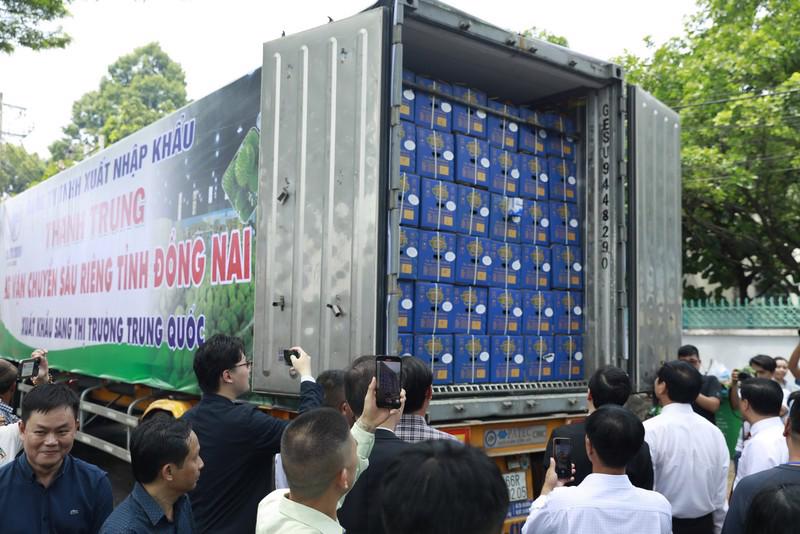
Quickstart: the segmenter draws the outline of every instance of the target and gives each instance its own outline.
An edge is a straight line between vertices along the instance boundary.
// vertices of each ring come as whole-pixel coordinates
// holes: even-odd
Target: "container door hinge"
[[[402,294],[399,287],[397,273],[388,273],[387,276],[387,291],[389,295],[400,297]]]

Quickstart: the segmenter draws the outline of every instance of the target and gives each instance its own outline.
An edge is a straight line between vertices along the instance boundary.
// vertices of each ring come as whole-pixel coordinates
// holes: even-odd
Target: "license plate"
[[[502,475],[508,488],[509,494],[509,498],[511,502],[524,500],[528,499],[527,485],[526,480],[526,475],[525,471],[519,471],[515,472],[512,472]]]

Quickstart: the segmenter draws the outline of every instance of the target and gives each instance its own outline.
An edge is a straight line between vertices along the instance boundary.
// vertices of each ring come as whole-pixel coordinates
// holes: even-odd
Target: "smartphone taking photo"
[[[376,356],[376,403],[379,408],[400,408],[401,404],[400,399],[401,382],[402,360],[400,356]]]
[[[18,378],[22,380],[23,379],[31,378],[37,376],[39,371],[39,358],[32,358],[30,359],[26,359],[21,361],[18,368]]]
[[[571,456],[572,446],[570,438],[554,438],[553,443],[553,452],[556,463],[555,472],[559,480],[569,480],[572,476],[572,463]]]

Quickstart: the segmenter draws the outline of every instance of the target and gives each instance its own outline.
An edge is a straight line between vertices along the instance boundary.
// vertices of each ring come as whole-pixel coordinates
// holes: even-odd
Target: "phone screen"
[[[20,362],[19,375],[20,378],[26,378],[31,377],[38,372],[38,361],[34,359],[28,359]]]
[[[399,357],[378,357],[376,361],[377,393],[376,403],[379,407],[400,408],[401,371],[402,367],[401,361]]]
[[[571,452],[572,447],[570,438],[554,438],[554,455],[556,462],[556,473],[559,479],[569,479],[571,476],[572,467]]]

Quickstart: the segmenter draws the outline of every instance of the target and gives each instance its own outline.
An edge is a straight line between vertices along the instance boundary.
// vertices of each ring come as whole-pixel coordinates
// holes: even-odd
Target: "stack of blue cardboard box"
[[[403,79],[427,90],[404,87],[401,109],[400,199],[401,219],[400,251],[399,354],[419,357],[432,366],[435,384],[529,382],[583,378],[583,314],[582,221],[578,207],[575,130],[574,123],[559,113],[542,113],[490,99],[482,91],[446,83],[404,70]]]

